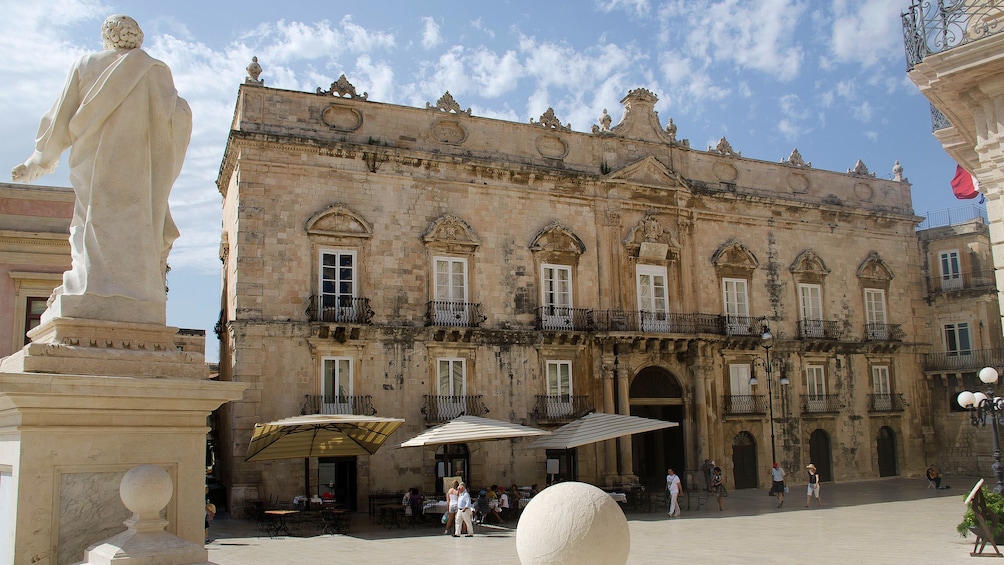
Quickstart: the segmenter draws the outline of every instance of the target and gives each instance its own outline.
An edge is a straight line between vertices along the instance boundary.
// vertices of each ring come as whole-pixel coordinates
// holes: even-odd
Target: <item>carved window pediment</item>
[[[570,259],[576,259],[584,253],[587,248],[579,237],[559,223],[552,223],[539,231],[532,240],[529,246],[530,251],[537,253],[543,253],[551,257],[566,257]]]
[[[473,254],[481,243],[473,230],[463,219],[451,214],[446,214],[435,220],[423,234],[422,239],[429,248],[459,253]]]
[[[346,237],[357,238],[369,238],[372,234],[372,227],[366,220],[343,204],[338,203],[314,215],[305,224],[307,234],[314,236]]]
[[[830,271],[823,260],[812,249],[806,249],[799,254],[789,267],[789,271],[795,275],[796,279],[802,282],[821,282]]]
[[[712,258],[712,262],[719,271],[726,271],[750,273],[759,266],[759,262],[754,254],[744,245],[736,240],[733,240],[721,246],[715,253]]]
[[[871,251],[858,268],[857,273],[858,278],[867,283],[879,286],[888,286],[888,284],[894,277],[892,270],[880,256],[877,252]]]

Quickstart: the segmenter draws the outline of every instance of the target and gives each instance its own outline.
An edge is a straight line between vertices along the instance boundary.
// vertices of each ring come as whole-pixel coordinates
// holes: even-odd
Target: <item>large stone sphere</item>
[[[581,565],[588,564],[621,565],[627,562],[630,546],[630,534],[626,518],[619,506],[609,495],[595,486],[578,482],[565,482],[546,488],[533,498],[523,511],[519,519],[516,536],[517,552],[522,565]]]
[[[127,472],[120,483],[120,496],[125,506],[131,511],[141,516],[151,514],[155,516],[169,503],[173,493],[173,485],[170,477],[166,471],[155,465],[146,464],[134,467]]]

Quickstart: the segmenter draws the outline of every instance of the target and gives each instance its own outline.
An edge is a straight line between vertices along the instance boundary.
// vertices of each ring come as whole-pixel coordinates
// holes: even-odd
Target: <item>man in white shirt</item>
[[[463,526],[466,525],[467,531],[466,537],[473,537],[473,526],[472,515],[473,507],[470,495],[464,483],[459,483],[458,490],[459,495],[458,500],[457,518],[455,524],[455,532],[452,537],[459,537],[462,531]]]
[[[667,495],[670,501],[670,505],[668,515],[671,517],[680,517],[680,509],[677,500],[679,495],[682,491],[682,485],[679,476],[675,474],[674,469],[670,468],[667,471],[666,483]]]
[[[774,462],[771,470],[772,480],[772,484],[771,493],[775,495],[778,499],[778,508],[782,507],[784,500],[784,496],[785,482],[784,484],[785,471],[781,468],[777,462]]]

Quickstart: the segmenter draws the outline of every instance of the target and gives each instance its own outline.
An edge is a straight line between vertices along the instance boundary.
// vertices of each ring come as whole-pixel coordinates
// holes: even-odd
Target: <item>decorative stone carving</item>
[[[344,204],[337,203],[311,217],[305,224],[306,233],[313,236],[324,236],[362,238],[369,238],[372,234],[372,225]]]
[[[620,122],[609,131],[625,138],[670,144],[672,140],[660,124],[658,114],[653,108],[659,97],[643,87],[629,92],[621,101],[624,107],[624,113]]]
[[[245,79],[245,84],[256,86],[264,86],[264,80],[259,78],[263,68],[259,65],[257,56],[253,56],[250,64],[246,68],[248,75]]]
[[[799,167],[807,168],[811,168],[811,162],[804,161],[800,153],[797,148],[794,148],[787,159],[782,159],[781,163],[792,166]]]
[[[454,145],[459,145],[466,141],[468,134],[467,130],[458,121],[450,119],[440,119],[433,123],[432,128],[432,134],[434,138],[443,143]]]
[[[426,109],[449,113],[464,114],[471,115],[472,111],[470,107],[464,111],[447,90],[442,97],[437,102],[435,106],[434,106],[427,102],[426,105]]]
[[[903,176],[904,168],[897,159],[892,170],[894,176],[893,180],[901,182],[907,182],[907,179]]]
[[[806,175],[799,173],[790,173],[787,178],[787,183],[790,189],[795,193],[807,193],[810,186],[810,180]]]
[[[875,173],[870,173],[866,165],[859,159],[856,163],[853,169],[848,169],[847,174],[858,176],[869,177],[876,177]]]
[[[875,282],[882,282],[887,283],[893,279],[894,275],[891,269],[885,261],[881,258],[877,252],[871,251],[860,265],[856,273],[858,278],[868,280]]]
[[[452,214],[445,214],[433,222],[422,236],[423,240],[429,247],[451,251],[473,253],[480,244],[479,239],[466,221]]]
[[[870,202],[874,196],[874,189],[869,183],[859,182],[854,185],[854,193],[856,197],[865,202]]]
[[[681,246],[675,232],[667,228],[659,221],[654,212],[649,211],[629,233],[627,237],[623,242],[629,256],[652,262],[663,262],[668,259],[674,261],[678,259]]]
[[[666,132],[672,142],[676,142],[677,127],[674,123],[672,118],[669,118],[668,124],[666,128]]]
[[[806,275],[810,274],[819,275],[825,275],[830,273],[830,271],[823,261],[812,249],[806,249],[799,254],[789,267],[789,271],[797,275]]]
[[[368,100],[368,92],[364,92],[362,95],[358,95],[355,87],[347,79],[345,74],[341,74],[337,80],[330,85],[329,90],[322,90],[321,87],[317,87],[316,92],[319,95],[329,95],[339,97],[346,97],[354,99]]]
[[[681,188],[689,188],[684,178],[676,172],[671,170],[654,157],[649,156],[608,174],[607,179],[611,181],[622,181],[634,184],[649,186],[656,186],[662,189]]]
[[[552,135],[541,135],[535,141],[535,147],[542,156],[554,159],[562,159],[567,155],[569,148],[568,144],[559,137]]]
[[[549,107],[541,116],[539,122],[535,122],[531,117],[530,124],[536,124],[550,129],[562,131],[571,131],[571,123],[563,126],[560,121],[556,116],[552,107]]]
[[[530,251],[534,252],[547,251],[558,253],[571,253],[577,255],[581,255],[585,253],[586,247],[579,237],[559,223],[555,222],[544,227],[533,238],[529,246]]]
[[[713,255],[712,262],[717,268],[732,268],[747,271],[751,271],[759,266],[759,262],[754,254],[744,245],[736,240],[732,240],[722,245]]]
[[[713,149],[710,145],[707,151],[727,156],[732,156],[741,157],[741,152],[735,151],[725,137],[724,135]]]
[[[321,114],[321,121],[336,131],[353,131],[359,128],[363,122],[362,114],[355,109],[350,107],[333,104],[323,110]]]
[[[713,166],[713,171],[718,179],[722,182],[730,183],[734,183],[738,180],[739,173],[738,169],[730,163],[722,162],[716,162]]]
[[[601,115],[600,120],[600,124],[602,131],[609,131],[611,127],[612,119],[608,113],[607,109],[604,108]]]

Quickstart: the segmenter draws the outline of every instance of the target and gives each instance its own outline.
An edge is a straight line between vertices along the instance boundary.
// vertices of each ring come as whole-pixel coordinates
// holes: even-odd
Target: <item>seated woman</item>
[[[933,483],[937,489],[941,489],[942,474],[932,465],[927,468],[926,475],[927,479]]]

